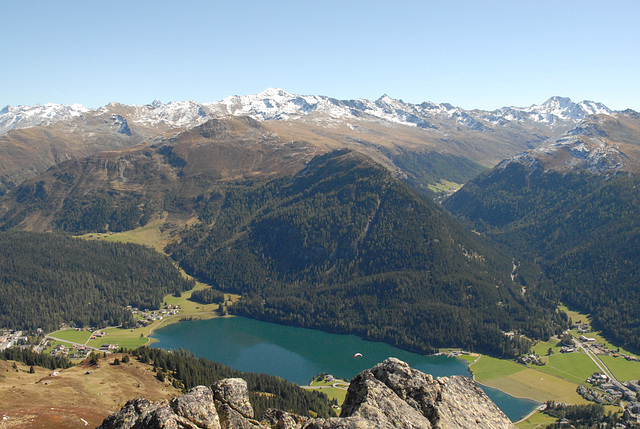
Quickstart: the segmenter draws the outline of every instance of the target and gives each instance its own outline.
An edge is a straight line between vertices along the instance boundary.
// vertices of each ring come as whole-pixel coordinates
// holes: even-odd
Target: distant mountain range
[[[28,106],[7,106],[0,111],[0,135],[12,130],[52,124],[86,115],[94,116],[112,112],[125,113],[136,125],[158,126],[162,124],[171,128],[196,126],[209,119],[227,115],[249,116],[257,120],[288,120],[304,118],[319,121],[354,118],[375,121],[382,120],[409,126],[437,129],[455,123],[476,131],[494,131],[491,127],[507,125],[512,122],[519,123],[532,122],[561,125],[566,122],[577,122],[589,115],[600,114],[610,115],[614,112],[601,103],[586,101],[575,103],[565,97],[552,97],[541,105],[534,105],[524,108],[506,107],[493,111],[465,110],[446,103],[440,104],[425,102],[417,105],[397,100],[385,95],[374,101],[362,99],[340,100],[324,96],[291,94],[279,88],[269,88],[261,93],[253,95],[229,96],[218,102],[200,103],[190,101],[163,103],[155,99],[151,104],[126,106],[114,102],[93,111],[79,104],[71,105],[51,104]]]
[[[602,104],[588,101],[574,103],[567,98],[554,97],[542,104],[525,108],[507,107],[492,111],[466,110],[447,104],[424,103],[412,104],[384,96],[375,101],[363,100],[338,100],[330,97],[293,95],[279,89],[270,88],[257,95],[230,96],[218,102],[201,104],[189,101],[130,106],[114,103],[92,110],[76,104],[71,106],[51,104],[31,106],[6,107],[0,111],[0,193],[12,189],[26,179],[66,160],[79,158],[101,151],[118,150],[159,139],[169,139],[179,133],[201,125],[210,120],[230,116],[248,116],[263,123],[264,127],[285,142],[303,142],[319,153],[338,148],[349,148],[367,154],[416,186],[424,188],[440,189],[443,182],[464,183],[483,169],[492,167],[500,161],[537,146],[551,138],[556,138],[575,127],[588,115],[605,115],[611,117],[625,113],[614,112]],[[431,165],[426,170],[421,164]],[[433,165],[445,165],[438,169]]]

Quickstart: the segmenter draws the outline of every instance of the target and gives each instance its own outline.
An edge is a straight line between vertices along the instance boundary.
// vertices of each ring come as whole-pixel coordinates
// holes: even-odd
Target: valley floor
[[[558,338],[549,341],[536,343],[533,348],[533,353],[539,356],[539,361],[544,365],[520,364],[515,362],[484,356],[479,357],[463,356],[469,363],[475,379],[482,384],[502,390],[512,396],[531,399],[542,403],[550,400],[563,403],[580,404],[589,403],[576,392],[579,385],[588,385],[586,380],[592,373],[601,371],[592,358],[582,348],[572,353],[561,353]],[[187,317],[202,318],[214,317],[216,308],[198,305],[188,300],[192,292],[186,292],[179,298],[168,296],[164,299],[167,304],[181,306],[180,313],[171,319],[156,322],[140,330],[134,330],[134,335],[124,335],[121,341],[131,346],[142,345],[148,341],[148,337],[158,326]],[[145,244],[160,250],[164,242],[162,235],[157,230],[159,223],[150,228],[147,227],[121,234],[112,234],[101,239],[117,241],[131,241]],[[627,361],[619,357],[599,356],[601,362],[605,363],[614,377],[621,381],[635,380],[640,379],[640,362]],[[548,420],[537,413],[520,423],[518,427],[525,428],[534,427]],[[561,307],[575,321],[590,325],[589,316]],[[594,338],[606,348],[614,348],[597,332],[589,332],[588,336]],[[122,333],[115,331],[107,331],[112,344]],[[573,329],[572,334],[576,339],[583,333]],[[612,411],[620,411],[619,407],[610,406]],[[620,354],[633,355],[623,350],[619,350]],[[198,284],[195,289],[206,287],[206,285]],[[229,297],[234,300],[239,297]],[[100,238],[94,236],[89,239]],[[548,354],[550,348],[552,353]]]

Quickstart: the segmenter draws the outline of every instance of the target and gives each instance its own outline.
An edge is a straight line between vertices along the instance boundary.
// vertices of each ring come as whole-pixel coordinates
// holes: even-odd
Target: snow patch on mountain
[[[577,122],[582,120],[589,115],[601,114],[612,115],[614,112],[603,104],[590,101],[582,101],[578,103],[572,102],[569,98],[556,96],[551,98],[541,105],[533,105],[527,108],[505,107],[492,112],[487,115],[483,115],[483,118],[495,124],[505,125],[505,121],[511,121],[521,123],[525,121],[531,121],[545,123],[552,125],[561,121],[568,121]]]
[[[519,124],[530,122],[554,125],[576,124],[588,115],[599,114],[613,115],[612,111],[602,104],[590,101],[575,103],[565,97],[552,97],[541,105],[534,105],[527,108],[505,107],[491,112],[476,110],[469,111],[444,103],[440,104],[429,102],[413,104],[385,95],[374,101],[364,99],[340,100],[324,96],[291,94],[279,88],[269,88],[260,93],[252,95],[229,96],[218,102],[200,104],[193,101],[172,102],[165,104],[156,99],[150,104],[129,106],[112,103],[97,110],[95,114],[113,114],[125,116],[129,126],[138,125],[148,127],[187,128],[199,125],[212,118],[230,115],[237,116],[245,115],[261,121],[272,120],[294,120],[303,119],[327,124],[335,120],[345,119],[350,121],[355,119],[388,124],[397,124],[419,128],[445,131],[453,127],[474,132],[493,132],[495,128],[515,122]],[[0,113],[0,135],[12,129],[51,124],[59,120],[69,119],[86,113],[90,110],[80,105],[69,106],[48,104],[44,106],[16,107],[7,106]]]
[[[61,120],[77,117],[91,110],[80,104],[67,105],[48,103],[43,105],[38,104],[31,106],[5,106],[0,112],[0,135],[12,130],[44,125],[49,125]]]
[[[630,166],[631,161],[627,155],[616,147],[606,139],[606,134],[592,123],[583,122],[559,138],[548,141],[535,148],[517,155],[500,163],[496,169],[503,169],[514,162],[527,166],[531,172],[544,165],[545,170],[567,171],[574,170],[585,170],[595,174],[606,174],[623,171]]]
[[[98,113],[110,114],[116,111],[120,111],[119,106],[126,110],[129,123],[150,127],[155,127],[161,125],[170,128],[175,128],[184,127],[188,128],[199,125],[210,119],[202,105],[196,102],[192,101],[170,102],[165,104],[155,99],[151,104],[143,105],[122,106],[115,103],[111,103],[99,109]]]

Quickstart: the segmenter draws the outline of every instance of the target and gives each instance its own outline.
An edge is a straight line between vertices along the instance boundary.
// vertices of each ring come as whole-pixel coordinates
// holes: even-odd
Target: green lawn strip
[[[473,355],[467,354],[462,354],[456,357],[465,361],[471,364],[476,361],[479,357],[478,355],[474,353]]]
[[[558,305],[558,309],[565,312],[572,321],[574,323],[587,323],[591,326],[591,317],[587,314],[583,314],[573,310],[571,310],[563,304]]]
[[[618,380],[622,382],[632,380],[640,380],[640,362],[628,361],[621,357],[606,356],[600,355],[598,356]]]
[[[531,367],[545,373],[559,377],[577,384],[585,384],[588,377],[595,372],[600,370],[586,354],[578,352],[563,354],[556,354],[540,359],[547,365]]]
[[[437,192],[441,192],[448,193],[452,191],[452,190],[456,190],[460,189],[462,185],[454,182],[448,181],[443,179],[438,182],[427,185],[430,190]]]
[[[89,339],[91,335],[90,331],[77,330],[73,329],[65,329],[50,333],[49,336],[62,340],[76,343],[83,344]]]
[[[214,303],[212,304],[201,304],[189,300],[193,291],[210,287],[202,283],[196,281],[196,286],[192,290],[183,292],[180,298],[172,295],[168,295],[164,298],[163,302],[169,305],[179,305],[181,308],[180,314],[184,316],[194,316],[198,315],[205,316],[201,313],[210,313],[216,311],[220,305]]]
[[[349,381],[339,380],[329,382],[325,381],[314,381],[308,386],[317,387],[322,387],[318,390],[327,395],[330,399],[334,399],[337,401],[338,405],[342,405],[346,396]],[[332,387],[334,384],[345,388]]]
[[[546,356],[549,348],[551,348],[554,353],[559,353],[560,349],[559,340],[555,339],[552,339],[548,341],[541,341],[537,342],[532,346],[531,351],[535,354],[541,357]]]
[[[141,330],[139,329],[107,328],[101,331],[107,335],[89,341],[88,345],[92,347],[99,348],[104,344],[112,344],[129,349],[137,348],[148,343],[148,338],[141,336]]]
[[[515,424],[518,429],[526,429],[545,428],[556,421],[555,418],[543,413],[538,411],[526,419]]]
[[[482,355],[477,361],[476,363],[470,365],[470,368],[473,373],[476,380],[481,383],[485,383],[486,381],[505,377],[518,372],[526,370],[525,366],[516,363],[512,361],[499,359],[484,355]]]
[[[107,233],[89,233],[80,237],[91,240],[95,240],[115,242],[135,243],[149,246],[162,253],[165,245],[166,245],[166,240],[160,231],[160,227],[164,222],[164,220],[157,220],[147,225],[133,230],[115,233],[111,232]]]

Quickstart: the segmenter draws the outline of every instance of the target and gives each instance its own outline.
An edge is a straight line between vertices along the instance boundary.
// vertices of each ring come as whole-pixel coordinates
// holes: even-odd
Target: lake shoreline
[[[437,377],[456,375],[470,376],[469,364],[464,360],[443,355],[421,355],[393,347],[385,343],[366,341],[354,335],[332,334],[322,331],[277,324],[237,316],[169,324],[154,330],[153,337],[159,341],[150,345],[168,350],[182,348],[190,351],[197,356],[219,362],[242,371],[259,372],[280,376],[301,386],[308,385],[311,379],[322,372],[331,374],[337,378],[351,379],[363,370],[368,369],[392,356],[404,361],[414,368]],[[503,391],[491,391],[488,385],[489,395],[511,420],[518,420],[529,413],[540,404],[525,398],[516,398]]]

